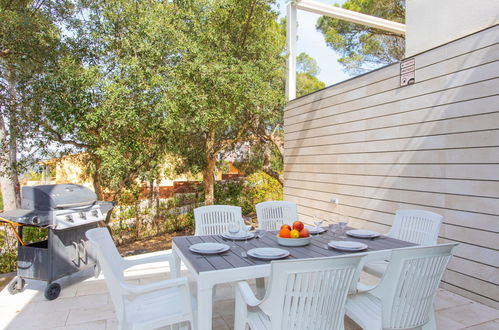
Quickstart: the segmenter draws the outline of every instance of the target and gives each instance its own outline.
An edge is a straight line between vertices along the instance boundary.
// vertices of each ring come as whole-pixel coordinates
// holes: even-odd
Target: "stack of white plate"
[[[381,235],[378,232],[369,230],[358,229],[356,230],[350,230],[346,232],[347,235],[360,238],[373,238],[378,237]]]
[[[289,256],[289,251],[283,249],[277,248],[272,248],[266,247],[268,248],[255,248],[248,251],[247,252],[248,255],[252,257],[265,260],[269,260],[280,259]]]
[[[366,249],[369,247],[365,244],[360,242],[350,241],[332,241],[328,243],[328,246],[335,249],[343,251],[352,251],[350,252],[361,251]]]
[[[254,237],[254,235],[252,232],[248,232],[246,233],[242,231],[239,232],[235,234],[225,233],[224,232],[221,236],[226,239],[233,240],[245,240],[250,239]]]
[[[319,234],[325,232],[326,230],[325,228],[319,227],[317,230],[317,227],[308,225],[305,225],[305,228],[308,229],[309,233],[312,234]]]
[[[190,246],[189,249],[190,251],[202,254],[215,254],[224,252],[230,249],[229,245],[218,243],[198,243]]]

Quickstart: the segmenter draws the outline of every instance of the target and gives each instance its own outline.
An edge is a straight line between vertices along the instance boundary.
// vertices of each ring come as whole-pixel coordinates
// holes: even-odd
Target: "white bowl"
[[[285,246],[303,246],[308,245],[311,241],[312,237],[311,236],[304,238],[282,238],[276,235],[278,244]]]

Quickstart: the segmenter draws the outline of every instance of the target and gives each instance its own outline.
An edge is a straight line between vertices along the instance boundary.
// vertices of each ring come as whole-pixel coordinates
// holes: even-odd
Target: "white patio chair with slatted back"
[[[259,227],[265,230],[271,230],[269,231],[278,230],[284,224],[292,225],[292,223],[298,219],[297,207],[295,203],[286,201],[269,201],[260,203],[255,205]]]
[[[116,313],[119,323],[119,329],[153,329],[183,322],[188,322],[193,329],[193,317],[191,299],[187,278],[178,278],[141,285],[126,283],[124,276],[124,270],[130,267],[141,264],[164,261],[170,262],[170,271],[173,265],[171,255],[163,255],[130,260],[121,258],[107,228],[95,228],[87,231],[86,235],[90,242],[93,250],[96,251],[98,262],[102,270]]]
[[[394,222],[390,230],[385,236],[386,236],[414,243],[420,245],[436,245],[443,217],[439,214],[423,210],[397,210],[395,217]],[[374,276],[381,277],[386,269],[389,261],[384,261],[380,261],[372,262],[365,265],[364,271]]]
[[[241,208],[236,206],[224,205],[213,205],[209,206],[205,206],[194,209],[195,225],[195,236],[212,235],[219,235],[228,232],[231,224],[235,222],[241,226],[244,225]]]
[[[238,283],[236,290],[235,323],[235,330],[244,330],[247,324],[251,329],[294,330],[301,330],[344,329],[344,323],[345,303],[350,286],[363,255],[359,255],[295,260],[277,261],[272,262],[270,284],[265,296],[261,301],[256,298],[248,283],[244,281]]]
[[[382,279],[376,287],[369,291],[349,296],[346,305],[346,313],[351,319],[364,329],[372,330],[385,329],[412,329],[416,328],[429,329],[436,329],[434,305],[434,299],[441,279],[457,243],[432,246],[420,246],[393,250],[390,262]]]
[[[205,206],[194,209],[195,225],[195,236],[214,235],[219,235],[228,232],[232,223],[237,223],[241,228],[244,224],[241,207],[226,205],[212,205],[208,206]],[[213,289],[213,296],[216,296],[216,285]]]

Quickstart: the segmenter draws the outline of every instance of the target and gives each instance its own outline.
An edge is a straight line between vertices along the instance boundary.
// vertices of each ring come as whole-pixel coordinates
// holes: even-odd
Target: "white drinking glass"
[[[255,233],[257,238],[259,239],[263,237],[266,233],[267,232],[263,229],[259,229],[261,228],[257,229],[256,228]]]
[[[243,227],[242,227],[245,237],[245,243],[247,243],[248,233],[251,230],[252,226],[250,225],[243,225]]]
[[[240,228],[239,224],[235,223],[231,223],[228,230],[232,237],[233,243],[232,247],[236,247],[235,240],[235,235],[239,232]]]
[[[338,237],[342,238],[346,238],[345,234],[346,232],[346,228],[348,224],[348,217],[346,216],[342,216],[340,219],[342,220],[339,223],[339,227],[341,232],[341,236]]]
[[[329,228],[332,234],[333,238],[335,237],[337,232],[338,232],[339,226],[339,224],[337,223],[331,223],[329,226]]]
[[[314,220],[313,221],[315,225],[316,229],[316,235],[314,236],[318,236],[319,235],[319,231],[320,227],[324,220],[319,218],[320,217],[314,217]]]

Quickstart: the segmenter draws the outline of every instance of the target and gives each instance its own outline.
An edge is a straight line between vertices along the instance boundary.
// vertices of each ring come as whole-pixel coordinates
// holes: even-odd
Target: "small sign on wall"
[[[400,67],[400,87],[410,85],[415,83],[415,58],[409,58],[402,61],[401,60]]]

